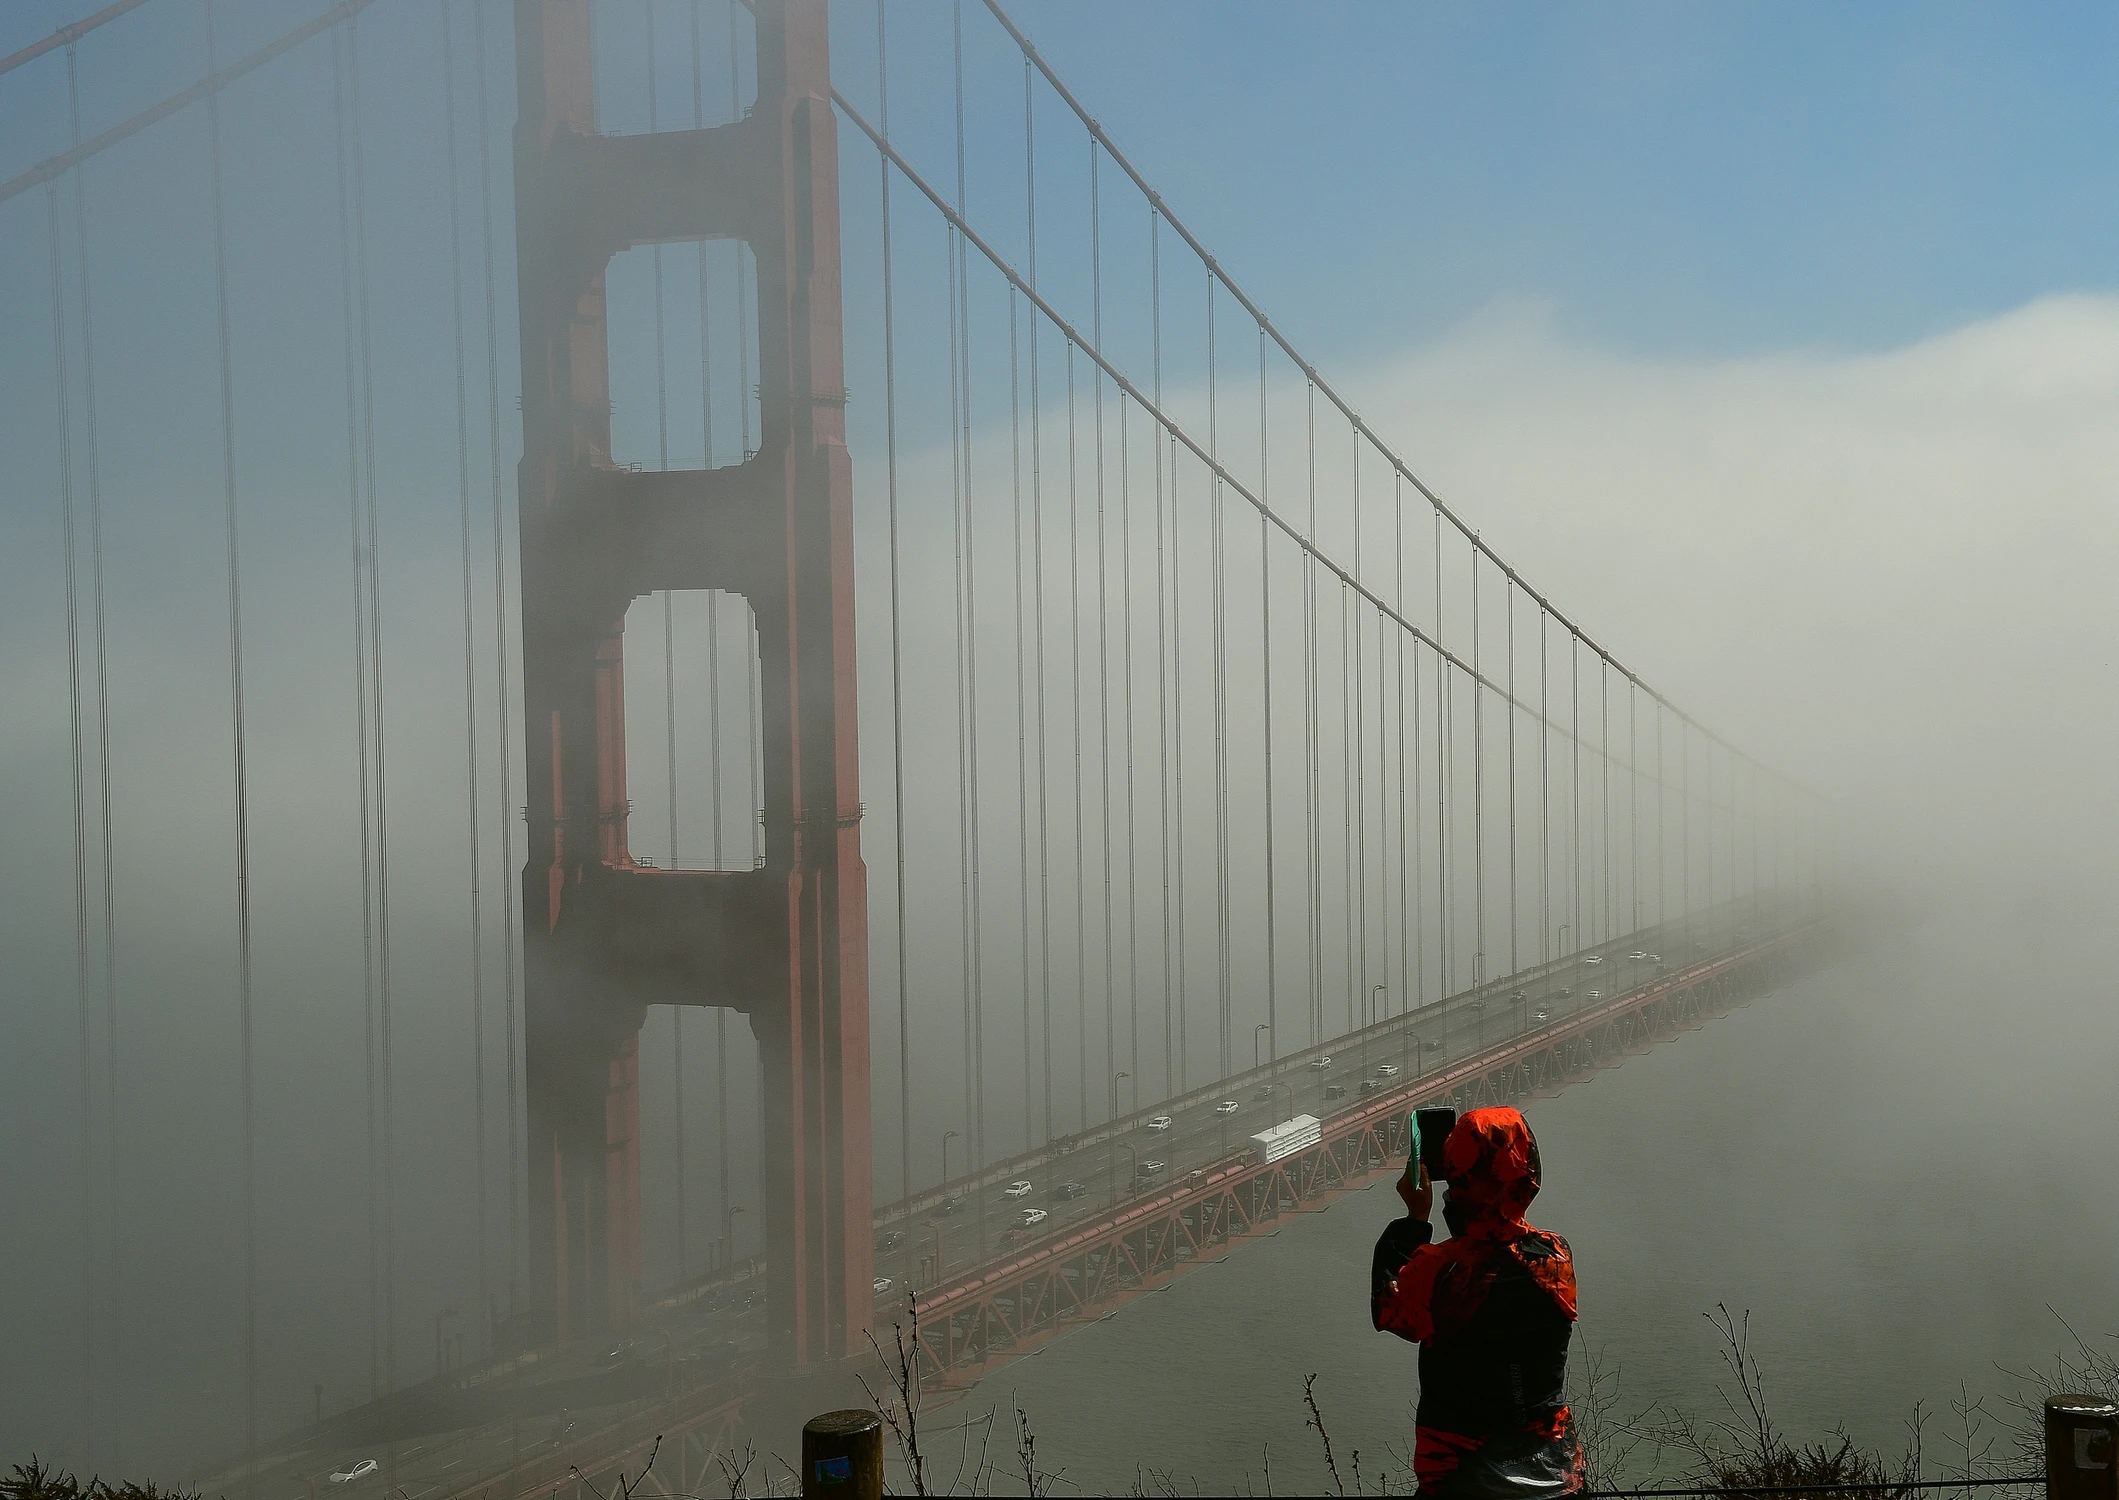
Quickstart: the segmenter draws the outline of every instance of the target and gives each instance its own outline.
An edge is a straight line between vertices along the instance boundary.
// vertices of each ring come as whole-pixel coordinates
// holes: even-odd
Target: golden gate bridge
[[[10,292],[10,636],[17,644],[18,841],[46,881],[15,929],[40,1136],[71,1172],[49,1296],[83,1465],[151,1447],[140,1373],[160,1361],[224,1372],[195,1414],[221,1486],[311,1482],[351,1443],[382,1444],[407,1495],[546,1492],[638,1462],[664,1435],[692,1477],[778,1381],[844,1370],[913,1298],[931,1378],[955,1384],[1388,1167],[1413,1102],[1532,1098],[1757,994],[1812,948],[1826,914],[1821,803],[1681,710],[1523,576],[1395,451],[1215,258],[995,0],[891,8],[808,0],[351,0],[306,9],[120,0],[1,60],[0,234]],[[173,1181],[224,1233],[190,1299],[225,1316],[151,1351],[147,1310],[172,1290],[121,1244]],[[1248,1137],[1301,1114],[1321,1121],[1313,1147],[1268,1163]],[[178,1097],[155,1085],[187,1046],[206,1059]]]

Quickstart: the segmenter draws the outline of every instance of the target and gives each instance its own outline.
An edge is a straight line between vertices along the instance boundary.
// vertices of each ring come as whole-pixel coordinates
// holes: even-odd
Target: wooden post
[[[806,1500],[829,1497],[833,1500],[879,1500],[883,1493],[882,1452],[883,1422],[874,1410],[848,1409],[821,1414],[806,1423],[802,1435],[802,1493]]]
[[[2049,1500],[2119,1500],[2119,1404],[2102,1397],[2078,1394],[2061,1394],[2048,1397],[2044,1403],[2047,1488]]]

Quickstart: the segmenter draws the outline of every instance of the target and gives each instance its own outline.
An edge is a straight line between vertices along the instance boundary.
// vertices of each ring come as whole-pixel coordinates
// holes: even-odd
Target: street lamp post
[[[1571,924],[1562,922],[1557,929],[1558,935],[1557,945],[1559,952],[1562,957],[1566,956],[1565,936],[1571,929]]]
[[[927,1220],[922,1222],[933,1234],[935,1248],[933,1258],[934,1273],[933,1280],[938,1284],[942,1277],[942,1270],[944,1262],[943,1253],[942,1228],[937,1220]]]
[[[447,1367],[446,1350],[442,1329],[446,1320],[458,1316],[454,1308],[445,1308],[438,1313],[435,1323],[436,1375],[439,1380],[446,1372]]]
[[[747,1213],[746,1209],[739,1205],[729,1205],[724,1214],[724,1233],[722,1241],[722,1265],[725,1274],[733,1262],[733,1220],[736,1215]]]
[[[1122,1141],[1114,1141],[1111,1162],[1107,1168],[1111,1181],[1110,1201],[1114,1207],[1117,1199],[1115,1164],[1115,1151],[1120,1150],[1126,1151],[1129,1158],[1129,1172],[1128,1197],[1132,1196],[1137,1185],[1137,1153],[1130,1143]]]
[[[1254,1028],[1254,1072],[1261,1066],[1260,1051],[1260,1043],[1264,1034],[1270,1030],[1269,1023],[1259,1023]]]
[[[941,1140],[941,1151],[942,1163],[941,1180],[945,1186],[949,1179],[947,1168],[948,1143],[951,1139],[960,1137],[960,1132],[953,1130],[948,1130],[943,1133]]]
[[[1120,1080],[1129,1079],[1132,1075],[1126,1071],[1120,1071],[1113,1075],[1111,1083],[1110,1113],[1109,1118],[1116,1119],[1118,1113],[1117,1098],[1117,1085]]]

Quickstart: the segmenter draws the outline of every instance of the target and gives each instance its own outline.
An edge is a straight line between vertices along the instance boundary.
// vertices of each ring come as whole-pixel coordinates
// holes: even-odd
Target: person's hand
[[[1409,1159],[1404,1173],[1395,1184],[1398,1193],[1412,1217],[1424,1222],[1429,1220],[1432,1207],[1432,1189],[1425,1166],[1415,1159]]]

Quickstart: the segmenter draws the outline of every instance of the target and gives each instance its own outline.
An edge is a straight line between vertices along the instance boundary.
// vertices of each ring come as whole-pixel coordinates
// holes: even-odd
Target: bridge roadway
[[[1631,933],[1421,1007],[989,1167],[877,1210],[878,1327],[900,1315],[907,1292],[963,1283],[985,1267],[1034,1255],[1038,1244],[1109,1217],[1115,1207],[1198,1176],[1243,1150],[1250,1134],[1297,1114],[1346,1115],[1377,1095],[1410,1090],[1486,1053],[1554,1031],[1679,967],[1789,924],[1794,914],[1754,911],[1745,903]],[[478,1492],[515,1470],[499,1495],[553,1490],[567,1450],[592,1447],[594,1434],[657,1408],[694,1431],[658,1460],[657,1473],[673,1495],[708,1478],[698,1467],[735,1418],[743,1389],[764,1377],[763,1283],[754,1263],[725,1278],[692,1284],[650,1308],[647,1331],[553,1349],[459,1374],[448,1388],[432,1382],[300,1433],[258,1462],[254,1493],[270,1500],[293,1500],[331,1490],[329,1472],[368,1456],[384,1465],[374,1484],[393,1500],[426,1500]],[[244,1493],[239,1466],[200,1480],[206,1492]],[[1027,1208],[1046,1214],[1033,1228],[1019,1222]],[[1032,1184],[1022,1197],[1005,1190],[1020,1181]]]

